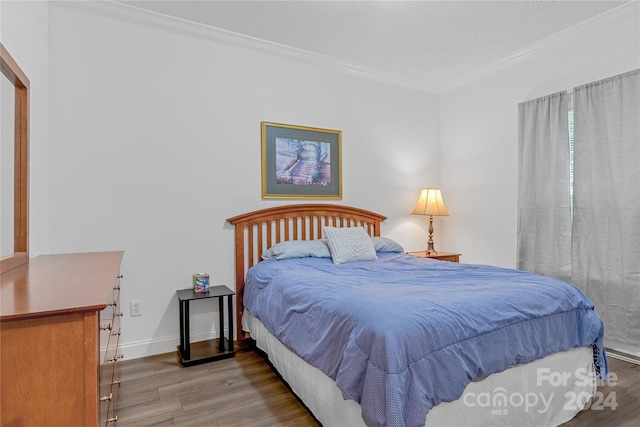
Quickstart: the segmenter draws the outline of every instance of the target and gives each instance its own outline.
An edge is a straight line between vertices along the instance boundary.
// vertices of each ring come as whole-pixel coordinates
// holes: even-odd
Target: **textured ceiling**
[[[148,0],[120,2],[133,6],[322,55],[363,68],[437,85],[441,85],[521,52],[538,42],[628,2],[625,1],[335,1],[215,1],[172,0],[161,1]]]

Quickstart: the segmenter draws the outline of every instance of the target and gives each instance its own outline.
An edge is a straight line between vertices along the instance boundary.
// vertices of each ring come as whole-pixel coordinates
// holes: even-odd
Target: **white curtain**
[[[518,197],[517,254],[517,268],[569,281],[571,270],[571,231],[570,186],[570,155],[568,121],[568,98],[567,91],[551,95],[519,104],[519,174]]]
[[[606,335],[609,339],[640,346],[640,84],[640,69],[631,72],[579,87],[574,89],[574,210],[572,238],[572,269],[571,282],[586,293],[594,303],[597,312],[604,320]]]

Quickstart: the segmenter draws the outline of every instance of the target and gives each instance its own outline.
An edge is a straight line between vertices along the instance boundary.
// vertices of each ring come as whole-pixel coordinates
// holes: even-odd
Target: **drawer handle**
[[[121,312],[116,314],[115,315],[115,316],[119,316],[122,317],[123,315],[123,313]]]
[[[112,394],[111,392],[108,396],[104,396],[100,398],[100,401],[108,401],[112,400]]]
[[[111,330],[112,328],[112,324],[108,324],[107,326],[102,326],[101,325],[100,330]]]
[[[116,285],[113,289],[114,290],[120,290],[120,288],[121,290],[120,285]]]
[[[106,306],[110,306],[117,307],[118,303],[119,302],[115,301],[111,303],[106,304],[108,305]]]
[[[121,334],[121,330],[120,330],[117,332],[113,333],[114,336],[120,336]]]
[[[119,359],[121,359],[125,357],[123,356],[125,355],[121,354],[119,355],[107,360],[109,362],[115,362]]]
[[[118,380],[114,381],[110,384],[115,385],[116,385],[120,386],[121,382],[121,380]]]
[[[116,422],[117,422],[118,418],[117,415],[114,417],[110,418],[106,420],[107,423]]]
[[[120,274],[116,277],[119,279],[123,278],[124,277],[123,274]]]

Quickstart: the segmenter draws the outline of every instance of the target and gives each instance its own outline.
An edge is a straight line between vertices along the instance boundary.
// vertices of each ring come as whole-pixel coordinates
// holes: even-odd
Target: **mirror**
[[[24,73],[0,42],[0,63],[2,74],[0,85],[0,187],[1,191],[0,202],[0,274],[12,269],[28,262],[28,138],[29,108],[28,101],[29,81]]]
[[[15,114],[15,91],[13,83],[3,74],[0,77],[0,182],[0,258],[14,253],[14,169],[15,141],[14,136]]]

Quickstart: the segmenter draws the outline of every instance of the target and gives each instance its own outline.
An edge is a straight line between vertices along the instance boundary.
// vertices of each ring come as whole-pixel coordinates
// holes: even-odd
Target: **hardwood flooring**
[[[180,366],[175,352],[122,362],[121,367],[122,379],[118,407],[118,427],[174,426],[179,427],[316,427],[321,426],[287,387],[261,355],[250,349],[244,349],[237,352],[235,357],[186,368]],[[610,370],[616,374],[618,380],[616,386],[602,386],[598,388],[604,397],[613,392],[618,407],[614,410],[605,406],[603,410],[584,410],[562,427],[610,426],[635,427],[640,425],[640,365],[609,358]]]
[[[611,375],[612,384],[599,386],[596,395],[592,399],[588,410],[584,410],[579,413],[570,421],[561,426],[566,427],[601,427],[605,426],[634,427],[640,426],[640,365],[619,360],[608,356],[609,367]],[[608,397],[611,404],[607,404]]]
[[[316,427],[320,425],[287,387],[261,355],[251,350],[240,350],[231,358],[185,368],[179,366],[176,352],[121,362],[121,386],[118,401],[118,416],[117,427],[170,426],[183,427],[240,427],[257,426]]]

